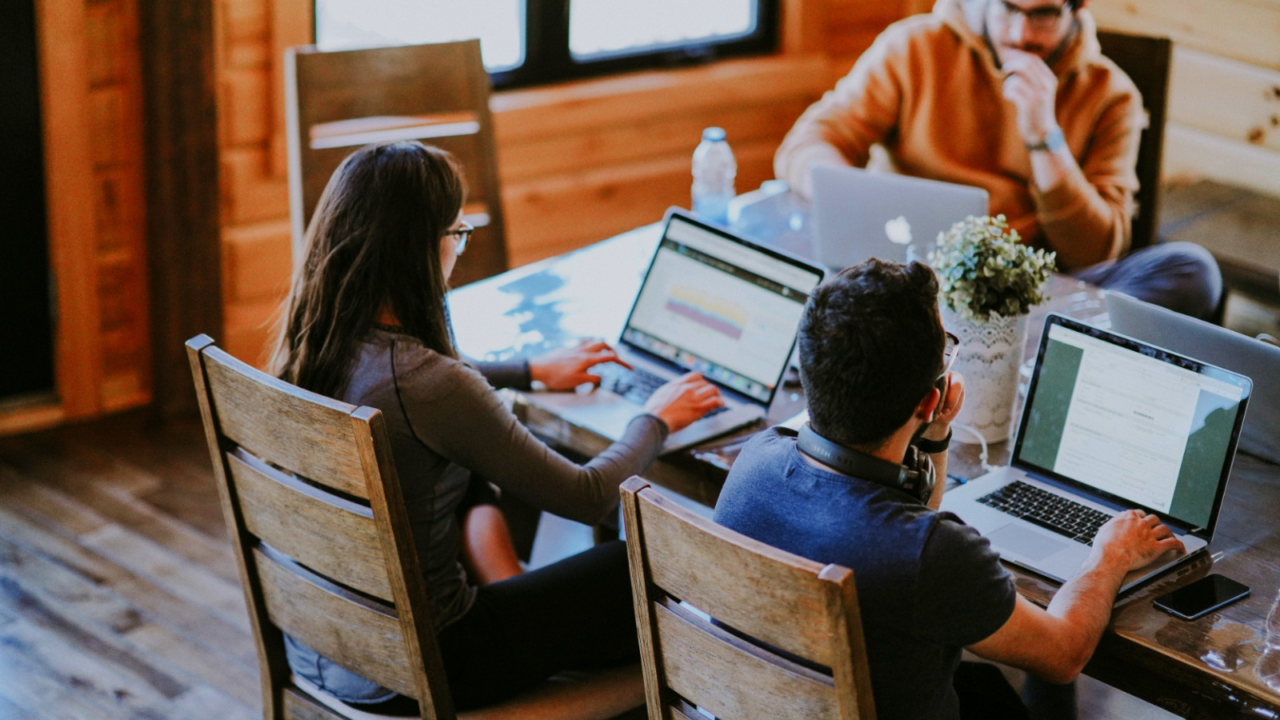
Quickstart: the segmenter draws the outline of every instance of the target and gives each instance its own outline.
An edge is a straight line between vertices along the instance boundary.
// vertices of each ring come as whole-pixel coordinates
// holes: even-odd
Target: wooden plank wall
[[[789,23],[801,28],[778,57],[727,62],[700,68],[645,73],[494,94],[493,106],[512,264],[518,265],[581,246],[661,217],[666,206],[688,204],[690,156],[705,125],[725,126],[739,163],[738,190],[749,190],[772,177],[771,160],[774,149],[801,111],[833,83],[886,25],[925,4],[922,0],[784,0]],[[278,59],[284,46],[310,42],[310,0],[216,0],[219,24],[220,141],[222,149],[225,331],[219,343],[238,357],[261,364],[271,336],[273,322],[291,272],[286,178],[283,148],[284,131]]]
[[[1176,42],[1172,74],[1168,125],[1165,143],[1164,172],[1171,179],[1204,177],[1280,195],[1280,0],[1095,0],[1090,4],[1101,27],[1138,34],[1166,35]]]
[[[836,80],[889,22],[930,8],[931,0],[784,0],[784,49],[778,57],[495,94],[494,102],[513,263],[521,263],[581,245],[660,216],[666,205],[688,203],[688,159],[703,125],[725,125],[740,162],[738,190],[750,189],[769,176],[769,155],[802,107]],[[49,84],[77,109],[70,132],[89,138],[83,174],[91,180],[92,221],[79,224],[72,257],[55,256],[55,271],[68,291],[85,285],[77,305],[85,317],[60,356],[77,362],[64,376],[81,379],[64,387],[64,410],[39,413],[39,423],[93,415],[149,402],[151,390],[146,266],[141,87],[136,0],[56,0],[48,5],[76,9],[59,24],[58,49],[74,44],[74,72]],[[247,360],[262,361],[272,319],[288,283],[290,263],[280,55],[285,46],[311,41],[311,0],[213,0],[216,18],[225,327],[220,344]],[[1093,0],[1091,5],[1105,29],[1170,35],[1177,43],[1165,166],[1171,176],[1204,176],[1280,193],[1280,0]],[[25,420],[0,415],[0,432],[22,427]]]
[[[37,4],[46,181],[51,268],[56,288],[56,331],[57,398],[0,411],[0,434],[14,433],[147,404],[152,396],[145,230],[144,145],[142,134],[142,100],[136,1],[132,0],[47,0]]]
[[[145,214],[143,122],[140,57],[137,52],[138,20],[136,0],[88,0],[86,11],[90,135],[93,152],[94,203],[98,253],[98,291],[101,338],[102,385],[100,391],[102,412],[110,412],[150,402],[151,367]]]

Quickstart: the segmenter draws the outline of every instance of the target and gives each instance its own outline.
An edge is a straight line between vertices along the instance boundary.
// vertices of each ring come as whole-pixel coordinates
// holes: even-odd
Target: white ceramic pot
[[[942,311],[943,326],[959,338],[961,349],[952,369],[962,373],[965,383],[965,402],[955,422],[972,428],[983,435],[989,444],[1008,440],[1016,391],[1027,316],[996,317],[986,322],[977,322],[961,318],[944,305]],[[954,433],[955,442],[977,442],[969,433]]]

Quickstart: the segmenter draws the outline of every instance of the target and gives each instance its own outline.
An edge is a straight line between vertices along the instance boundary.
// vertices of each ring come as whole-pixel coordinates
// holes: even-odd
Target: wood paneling
[[[37,4],[46,188],[48,204],[50,256],[57,290],[56,373],[58,392],[67,418],[91,416],[101,411],[101,354],[98,310],[92,143],[90,137],[92,107],[89,98],[89,72],[84,4],[78,0],[50,0]]]
[[[1139,34],[1168,36],[1180,45],[1266,67],[1280,68],[1280,0],[1214,0],[1208,3],[1201,0],[1096,0],[1089,5],[1102,27]]]
[[[1171,124],[1167,128],[1164,161],[1166,177],[1179,180],[1191,180],[1201,178],[1213,179],[1227,184],[1251,188],[1280,197],[1280,152],[1228,139],[1214,133]]]
[[[57,405],[11,409],[0,413],[0,433],[46,424],[53,419],[81,418],[143,404],[150,400],[150,355],[143,178],[141,66],[135,0],[49,0],[37,3],[52,274],[57,288]]]
[[[1280,70],[1260,67],[1187,48],[1177,48],[1174,55],[1169,109],[1173,120],[1184,126],[1280,152]]]
[[[167,0],[139,0],[145,66],[148,166],[148,232],[153,296],[158,299],[152,309],[152,339],[156,410],[167,416],[194,413],[196,406],[183,341],[201,332],[221,333],[223,312],[221,291],[216,94],[214,67],[214,9],[210,3],[172,3]]]
[[[1280,0],[1219,0],[1210,4],[1191,0],[1096,0],[1090,4],[1101,28],[1139,34],[1170,36],[1176,42],[1169,103],[1170,120],[1165,138],[1164,175],[1174,179],[1208,178],[1273,194],[1280,194],[1280,108],[1280,6]]]

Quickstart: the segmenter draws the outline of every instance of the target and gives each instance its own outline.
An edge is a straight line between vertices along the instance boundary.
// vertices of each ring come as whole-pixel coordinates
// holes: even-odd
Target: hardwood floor
[[[131,414],[43,433],[0,439],[0,718],[101,720],[177,718],[235,720],[261,717],[257,662],[234,560],[225,533],[202,432],[195,421],[152,427],[142,414]]]
[[[202,432],[197,421],[153,427],[140,412],[40,433],[0,439],[0,720],[247,720],[261,717],[257,662],[235,564],[225,531]],[[1171,717],[1151,706],[1087,678],[1079,686],[1081,717],[1102,720]],[[535,545],[533,565],[549,563],[590,546],[591,529],[544,515]]]

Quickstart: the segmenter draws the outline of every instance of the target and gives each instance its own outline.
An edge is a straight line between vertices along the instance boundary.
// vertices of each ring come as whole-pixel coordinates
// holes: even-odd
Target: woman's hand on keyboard
[[[644,406],[645,412],[656,416],[666,424],[670,432],[677,432],[704,416],[708,412],[724,404],[719,389],[696,372],[690,372],[659,387],[650,397]]]
[[[541,383],[549,390],[571,390],[584,384],[599,385],[601,381],[600,376],[587,371],[595,365],[611,362],[630,368],[629,364],[619,359],[613,348],[603,341],[595,339],[582,340],[577,346],[555,350],[530,360],[529,365],[531,379]]]

